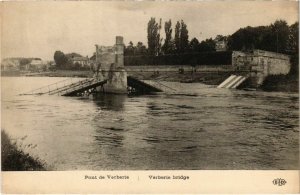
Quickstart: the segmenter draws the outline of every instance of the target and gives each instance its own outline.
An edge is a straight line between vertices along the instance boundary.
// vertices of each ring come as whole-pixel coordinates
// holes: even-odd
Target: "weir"
[[[229,77],[218,86],[217,88],[224,88],[231,89],[235,89],[241,85],[248,77],[244,76],[232,75]]]

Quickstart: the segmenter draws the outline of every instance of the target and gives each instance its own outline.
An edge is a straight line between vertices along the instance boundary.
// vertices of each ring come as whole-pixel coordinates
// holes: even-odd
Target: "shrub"
[[[16,143],[12,143],[11,140],[7,134],[4,130],[1,130],[1,165],[2,171],[40,171],[45,170],[45,164],[41,162],[41,160],[37,158],[35,158],[26,153],[17,147]]]

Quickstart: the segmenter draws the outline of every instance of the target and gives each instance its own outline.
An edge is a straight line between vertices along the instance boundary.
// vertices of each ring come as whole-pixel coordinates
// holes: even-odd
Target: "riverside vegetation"
[[[39,159],[40,158],[33,157],[29,154],[23,151],[23,149],[18,148],[17,143],[18,142],[13,142],[6,132],[3,130],[1,130],[1,165],[2,171],[41,171],[46,170],[45,165],[46,164]]]

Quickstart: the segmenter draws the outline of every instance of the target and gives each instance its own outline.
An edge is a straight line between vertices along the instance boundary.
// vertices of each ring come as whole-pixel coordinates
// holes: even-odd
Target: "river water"
[[[34,77],[2,77],[2,108],[1,112],[2,128],[26,151],[44,161],[51,170],[149,170],[231,169],[298,169],[299,159],[299,97],[297,93],[288,93],[249,91],[218,89],[213,86],[196,83],[189,84],[165,82],[168,86],[176,88],[180,95],[169,95],[165,94],[138,96],[130,97],[126,95],[105,95],[92,97],[32,96],[34,95],[19,96],[18,94],[65,79],[66,78]]]

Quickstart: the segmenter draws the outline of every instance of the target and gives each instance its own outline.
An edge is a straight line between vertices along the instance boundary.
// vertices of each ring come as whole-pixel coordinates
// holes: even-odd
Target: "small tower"
[[[123,37],[121,36],[116,36],[115,53],[116,54],[115,63],[116,67],[124,67],[124,48]]]

